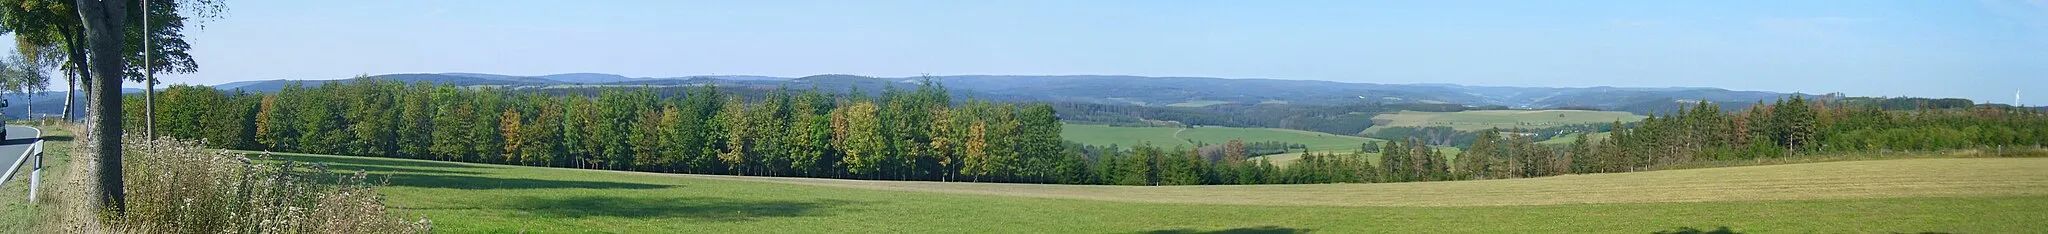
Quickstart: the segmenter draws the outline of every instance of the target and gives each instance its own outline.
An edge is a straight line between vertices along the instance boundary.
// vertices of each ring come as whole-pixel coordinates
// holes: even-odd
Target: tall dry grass
[[[148,140],[131,137],[124,141],[124,186],[127,197],[126,210],[117,218],[112,212],[96,210],[91,202],[94,185],[92,166],[97,157],[90,155],[85,144],[77,144],[79,156],[68,172],[72,175],[54,195],[65,199],[53,202],[58,208],[54,214],[61,230],[48,230],[67,233],[431,233],[431,222],[423,217],[411,222],[383,204],[383,197],[374,190],[382,181],[373,181],[363,172],[336,173],[319,164],[311,164],[270,158],[266,155],[248,156],[203,148],[201,142],[164,139]]]

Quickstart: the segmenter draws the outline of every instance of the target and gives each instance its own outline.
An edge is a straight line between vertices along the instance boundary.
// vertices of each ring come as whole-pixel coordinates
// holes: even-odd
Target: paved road
[[[38,129],[23,126],[7,125],[6,130],[5,140],[0,140],[0,166],[10,166],[25,167],[28,165],[13,165],[35,141],[40,133]],[[0,173],[6,172],[6,168],[0,168]],[[31,164],[34,162],[24,162],[24,164]],[[20,170],[28,170],[31,168],[23,168]]]

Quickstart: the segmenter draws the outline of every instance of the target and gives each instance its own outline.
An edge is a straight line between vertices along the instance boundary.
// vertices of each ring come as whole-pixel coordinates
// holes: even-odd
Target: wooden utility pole
[[[142,51],[144,59],[142,62],[145,72],[145,121],[145,135],[146,139],[154,139],[154,102],[153,98],[154,88],[158,81],[153,77],[154,73],[153,70],[154,64],[152,59],[153,49],[151,42],[154,35],[150,31],[152,28],[149,22],[149,17],[153,12],[149,5],[150,0],[140,0],[142,9],[143,47]]]

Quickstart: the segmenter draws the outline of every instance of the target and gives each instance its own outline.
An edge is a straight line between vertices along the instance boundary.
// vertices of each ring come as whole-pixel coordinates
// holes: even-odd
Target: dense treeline
[[[969,101],[955,105],[942,88],[930,85],[914,90],[888,90],[878,97],[840,96],[807,90],[775,89],[759,98],[744,98],[707,85],[672,95],[660,95],[649,89],[615,88],[588,95],[555,95],[490,88],[470,88],[374,81],[360,81],[309,88],[293,85],[272,94],[226,92],[199,86],[174,86],[163,92],[159,133],[170,137],[208,140],[209,147],[561,167],[689,173],[925,180],[964,180],[1085,184],[1088,168],[1078,154],[1066,152],[1059,139],[1060,124],[1052,108],[1046,104],[1022,105]]]
[[[1495,131],[1481,132],[1478,140],[1458,157],[1455,174],[1467,178],[1510,178],[1544,176],[1571,173],[1590,173],[1650,170],[1683,163],[1789,157],[1820,153],[1852,153],[1882,151],[1916,151],[1979,148],[2038,147],[2048,142],[2048,116],[2038,111],[2014,108],[1921,109],[1908,111],[1888,111],[1881,105],[1849,105],[1809,100],[1799,96],[1771,103],[1757,103],[1744,110],[1729,112],[1712,103],[1699,104],[1670,114],[1653,116],[1638,123],[1626,125],[1616,122],[1612,126],[1624,126],[1608,137],[1595,141],[1583,136],[1573,144],[1562,146],[1533,145],[1527,137],[1500,137]]]
[[[831,94],[809,90],[771,89],[752,99],[707,85],[665,95],[647,88],[611,88],[588,94],[444,86],[383,81],[359,81],[311,87],[292,85],[272,94],[217,90],[201,86],[173,86],[162,93],[157,133],[167,137],[206,140],[207,147],[541,166],[684,173],[912,180],[1145,185],[1370,182],[1329,175],[1331,168],[1370,168],[1361,154],[1345,156],[1309,155],[1300,170],[1289,170],[1247,157],[1299,148],[1299,143],[1234,141],[1213,147],[1206,156],[1202,149],[1162,149],[1145,145],[1127,149],[1084,146],[1060,140],[1061,122],[1053,106],[1046,104],[1021,105],[978,101],[953,102],[942,87],[930,83],[913,90],[889,89],[874,97]],[[140,121],[141,108],[134,105],[127,121]]]
[[[1448,161],[1443,154],[1411,138],[1406,145],[1394,140],[1382,147],[1377,167],[1362,146],[1361,150],[1348,153],[1304,153],[1301,157],[1284,168],[1266,160],[1247,159],[1246,151],[1228,150],[1224,157],[1212,160],[1203,158],[1202,153],[1179,149],[1167,150],[1148,145],[1141,145],[1127,151],[1109,150],[1105,152],[1128,154],[1107,156],[1096,173],[1104,183],[1126,185],[1261,184],[1371,183],[1382,182],[1435,181],[1453,179],[1448,168]],[[1231,141],[1223,146],[1227,149],[1242,149],[1245,142]]]

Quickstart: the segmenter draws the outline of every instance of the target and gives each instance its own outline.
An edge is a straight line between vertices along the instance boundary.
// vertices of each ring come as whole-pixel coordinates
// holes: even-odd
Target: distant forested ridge
[[[970,95],[978,99],[1007,102],[1085,103],[1150,107],[1185,106],[1279,104],[1317,106],[1340,106],[1361,103],[1422,104],[1455,104],[1477,106],[1498,106],[1521,109],[1592,109],[1625,111],[1645,115],[1666,112],[1701,101],[1741,105],[1794,94],[1695,87],[1646,88],[1614,87],[1586,87],[1576,88],[1467,86],[1447,84],[1384,84],[1282,79],[1235,79],[1204,77],[1160,77],[1101,75],[962,75],[888,78],[838,74],[827,74],[799,77],[775,77],[726,75],[631,78],[617,75],[585,73],[527,76],[463,73],[439,73],[435,74],[385,74],[362,78],[452,85],[460,87],[482,86],[512,88],[611,86],[615,87],[716,85],[727,87],[817,87],[832,93],[846,93],[855,89],[873,93],[892,87],[911,89],[920,81],[928,79],[946,84],[957,100]],[[315,87],[331,83],[347,83],[358,79],[292,81],[288,80],[245,81],[218,85],[221,90],[242,89],[254,92],[274,92],[289,84],[304,82],[304,87]]]

